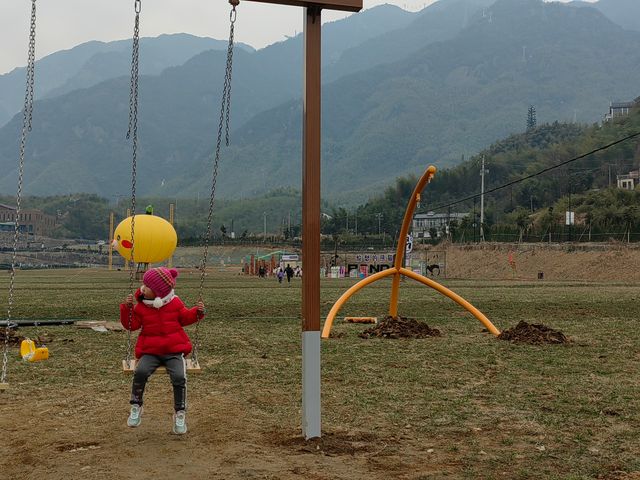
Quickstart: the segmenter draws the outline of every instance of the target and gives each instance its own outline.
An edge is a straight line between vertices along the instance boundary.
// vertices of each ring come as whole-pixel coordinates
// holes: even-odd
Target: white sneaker
[[[186,416],[186,412],[183,410],[175,412],[173,419],[173,433],[179,435],[187,433]]]
[[[141,423],[141,417],[143,408],[139,405],[133,403],[131,406],[130,414],[127,420],[127,425],[130,427],[138,427]]]

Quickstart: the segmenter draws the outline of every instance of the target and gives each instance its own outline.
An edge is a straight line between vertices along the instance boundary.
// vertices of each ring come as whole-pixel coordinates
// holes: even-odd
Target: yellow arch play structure
[[[364,287],[380,279],[393,275],[392,288],[389,310],[389,315],[394,317],[398,316],[398,304],[400,280],[401,275],[411,278],[432,288],[456,302],[477,318],[493,335],[498,336],[500,332],[485,315],[459,295],[440,284],[422,275],[416,273],[402,266],[404,257],[408,232],[420,193],[435,175],[436,167],[429,166],[418,182],[409,201],[398,238],[397,249],[393,267],[376,273],[361,280],[350,288],[335,302],[326,319],[322,332],[322,338],[328,338],[335,317],[341,308],[351,296]]]

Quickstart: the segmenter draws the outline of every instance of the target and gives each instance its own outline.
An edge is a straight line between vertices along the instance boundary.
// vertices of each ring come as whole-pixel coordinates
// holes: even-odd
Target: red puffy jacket
[[[140,358],[143,354],[164,355],[182,353],[186,355],[192,351],[192,345],[183,327],[194,323],[203,318],[205,314],[199,313],[196,306],[188,310],[176,295],[169,303],[158,309],[142,303],[142,292],[138,289],[134,295],[138,302],[133,308],[133,313],[131,317],[131,325],[129,325],[129,307],[125,304],[120,304],[120,321],[125,329],[134,331],[141,328],[135,348],[135,357]]]

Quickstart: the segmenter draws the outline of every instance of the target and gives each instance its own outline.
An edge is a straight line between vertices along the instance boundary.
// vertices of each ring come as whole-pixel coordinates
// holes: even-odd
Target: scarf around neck
[[[154,308],[158,309],[164,306],[173,300],[176,295],[173,289],[164,297],[157,297],[152,300],[147,299],[143,299],[143,303]]]

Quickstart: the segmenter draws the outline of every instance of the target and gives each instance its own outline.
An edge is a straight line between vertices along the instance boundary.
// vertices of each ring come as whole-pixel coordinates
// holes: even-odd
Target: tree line
[[[508,137],[452,168],[440,170],[422,193],[419,214],[431,211],[467,213],[465,218],[433,233],[432,240],[471,241],[479,239],[480,169],[483,156],[487,170],[485,190],[499,189],[485,196],[483,233],[486,240],[575,240],[616,238],[640,241],[640,192],[618,189],[615,176],[639,169],[640,162],[640,144],[636,138],[505,188],[499,187],[571,159],[640,131],[640,113],[636,110],[626,117],[599,126],[557,122],[529,127],[526,132]],[[261,196],[236,200],[215,199],[212,218],[212,236],[219,241],[299,240],[301,229],[301,194],[295,188],[279,188]],[[321,231],[328,237],[351,243],[386,242],[397,234],[409,199],[418,179],[416,174],[397,178],[394,183],[362,204],[354,207],[323,201],[322,206]],[[54,235],[59,238],[108,239],[109,215],[113,211],[116,224],[126,216],[131,201],[123,197],[115,203],[94,194],[71,194],[46,197],[26,196],[23,202],[23,208],[36,208],[56,217],[57,225]],[[205,235],[210,203],[210,198],[157,198],[137,198],[138,214],[150,203],[156,214],[168,219],[170,204],[174,205],[176,231],[182,243],[198,243]],[[0,196],[0,202],[11,205],[15,203],[13,196]],[[565,219],[567,211],[573,212],[573,224],[567,225]],[[474,199],[460,200],[475,195]]]

